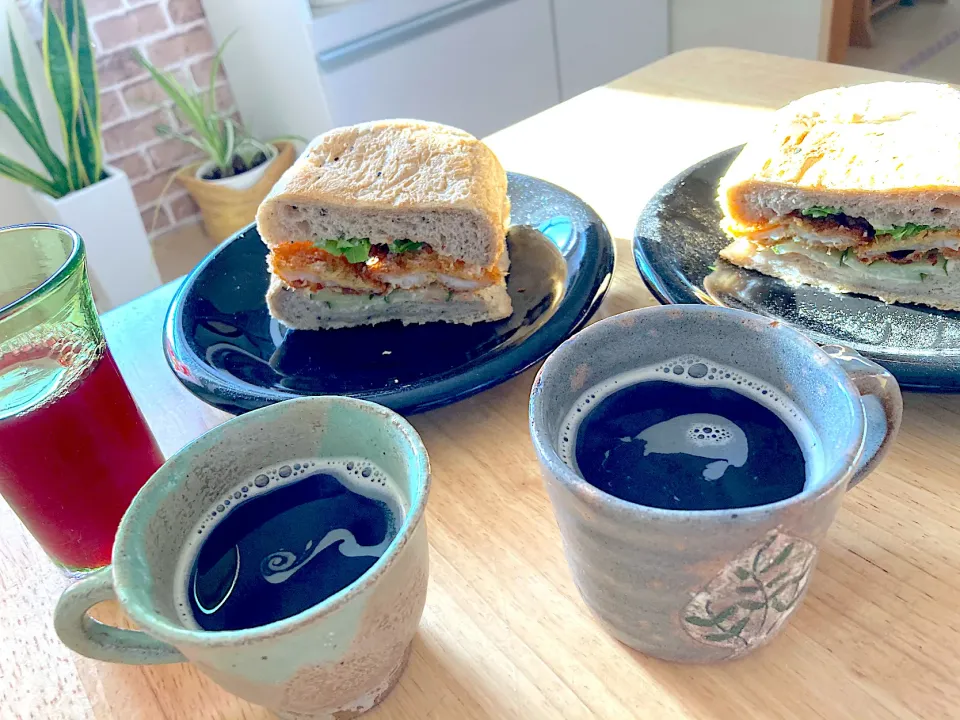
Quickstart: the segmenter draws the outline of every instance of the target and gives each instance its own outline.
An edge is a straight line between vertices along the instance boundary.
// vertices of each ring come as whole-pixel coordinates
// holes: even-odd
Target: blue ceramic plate
[[[412,413],[446,405],[503,382],[537,363],[585,323],[599,305],[611,279],[615,253],[609,231],[593,210],[572,194],[541,180],[510,173],[511,227],[507,238],[511,261],[508,289],[515,310],[509,319],[470,326],[441,323],[405,327],[397,322],[368,327],[323,331],[289,330],[270,318],[264,300],[268,279],[265,261],[266,249],[253,225],[222,244],[188,276],[172,301],[165,323],[164,346],[169,364],[183,384],[203,401],[235,414],[297,396],[325,394],[348,395],[375,401],[401,412]]]
[[[717,202],[717,184],[741,148],[734,148],[689,168],[664,186],[642,211],[635,234],[634,253],[637,266],[648,287],[662,303],[705,303],[743,309],[789,323],[819,343],[846,345],[884,365],[905,388],[951,392],[960,391],[960,313],[904,304],[889,305],[875,299],[857,295],[842,295],[809,286],[793,287],[779,280],[718,260],[718,253],[729,241],[719,228],[721,212]]]

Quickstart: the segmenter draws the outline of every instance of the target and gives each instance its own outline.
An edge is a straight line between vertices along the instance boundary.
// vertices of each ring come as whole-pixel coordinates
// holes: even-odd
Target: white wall
[[[553,0],[553,6],[560,79],[561,95],[564,100],[608,82],[661,58],[668,53],[668,24],[669,0]]]
[[[262,140],[285,135],[298,135],[309,139],[332,127],[316,63],[311,34],[312,20],[307,0],[201,0],[214,38],[219,46],[232,32],[237,31],[224,53],[223,59],[237,106],[247,129]],[[296,103],[288,102],[291,97],[298,98]]]
[[[671,0],[670,23],[670,52],[705,46],[723,46],[754,50],[807,59],[820,59],[825,46],[821,41],[821,28],[826,27],[825,14],[832,6],[832,1],[810,0]]]

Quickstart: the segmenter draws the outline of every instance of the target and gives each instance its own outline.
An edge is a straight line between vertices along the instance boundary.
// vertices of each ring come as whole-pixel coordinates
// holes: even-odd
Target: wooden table
[[[960,717],[960,463],[960,396],[908,395],[901,439],[880,470],[849,495],[824,547],[808,598],[784,633],[770,646],[741,661],[715,666],[676,666],[642,656],[613,641],[591,619],[572,584],[527,431],[526,410],[532,371],[467,401],[412,418],[431,455],[436,478],[429,504],[432,584],[409,670],[372,720],[593,718],[718,719],[826,718],[856,720]],[[582,196],[606,219],[619,243],[619,265],[601,317],[653,303],[633,267],[629,242],[637,214],[651,194],[672,175],[703,157],[743,141],[770,110],[813,90],[883,78],[871,71],[730,50],[697,50],[676,55],[494,135],[489,142],[509,169],[547,178]],[[0,718],[108,718],[117,720],[269,717],[266,711],[230,697],[188,665],[142,668],[108,665],[75,656],[56,641],[50,618],[57,594],[65,584],[5,507],[0,514]],[[226,417],[184,392],[163,362],[159,338],[162,318],[171,290],[169,286],[105,316],[107,332],[119,364],[167,454]]]

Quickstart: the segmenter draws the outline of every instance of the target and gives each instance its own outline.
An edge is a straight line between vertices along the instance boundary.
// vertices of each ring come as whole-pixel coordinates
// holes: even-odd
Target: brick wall
[[[106,161],[123,169],[130,178],[146,229],[156,235],[199,219],[198,209],[186,192],[175,182],[161,198],[161,193],[175,170],[202,157],[197,148],[177,140],[157,137],[153,126],[159,124],[180,125],[167,98],[135,59],[134,50],[138,50],[157,66],[174,72],[180,81],[203,87],[208,85],[212,57],[216,49],[199,0],[86,0],[88,19],[96,47],[101,95],[101,107]],[[227,78],[222,70],[215,88],[220,110],[232,113],[236,110]],[[43,0],[17,0],[39,39]]]

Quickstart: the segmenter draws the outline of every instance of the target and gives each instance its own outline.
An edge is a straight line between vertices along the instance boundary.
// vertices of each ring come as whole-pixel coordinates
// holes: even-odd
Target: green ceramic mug
[[[372,708],[390,691],[404,670],[425,602],[428,571],[428,549],[424,511],[430,484],[429,458],[416,431],[399,415],[374,403],[345,397],[313,397],[287,401],[234,418],[201,436],[167,461],[137,494],[119,527],[111,565],[67,588],[55,611],[55,627],[62,641],[74,651],[94,659],[133,664],[152,664],[190,661],[227,690],[247,700],[267,707],[283,718],[343,718]],[[211,632],[187,626],[177,612],[178,561],[190,533],[209,509],[241,480],[265,467],[304,457],[358,457],[373,459],[394,481],[405,514],[396,536],[374,565],[351,585],[293,617],[249,629]],[[94,604],[114,597],[143,632],[120,629],[99,623],[86,613]]]

